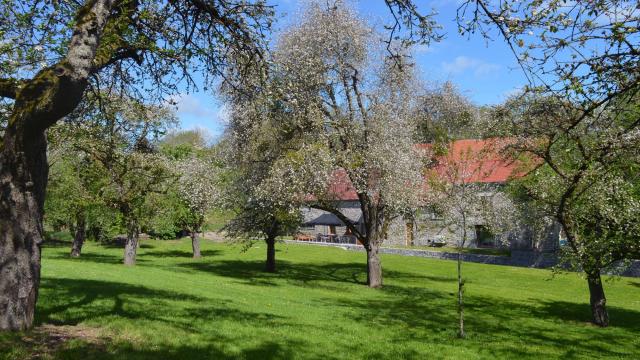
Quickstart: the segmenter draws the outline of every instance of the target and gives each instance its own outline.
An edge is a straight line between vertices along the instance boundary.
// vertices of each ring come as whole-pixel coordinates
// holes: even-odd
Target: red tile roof
[[[346,170],[342,169],[338,169],[333,173],[330,185],[329,186],[328,193],[337,200],[348,201],[358,200],[358,198],[356,190],[349,178]]]
[[[513,140],[502,138],[491,138],[482,140],[470,139],[457,140],[449,144],[445,154],[440,156],[435,156],[435,164],[430,170],[446,180],[458,181],[468,183],[505,183],[512,177],[521,175],[517,171],[518,164],[514,161],[506,158],[501,153]],[[422,144],[418,146],[426,148],[431,148],[431,144]]]
[[[440,177],[450,177],[453,167],[464,168],[464,176],[457,175],[456,181],[463,181],[469,183],[505,183],[512,177],[520,175],[516,172],[517,164],[501,155],[501,150],[510,143],[510,139],[498,138],[490,139],[466,139],[453,141],[447,146],[445,155],[434,155],[433,160],[433,165],[427,169],[426,175],[430,172]],[[339,169],[334,172],[330,186],[329,192],[335,200],[350,201],[358,200],[356,191],[344,169]],[[433,149],[433,144],[420,144],[416,147],[428,150]]]

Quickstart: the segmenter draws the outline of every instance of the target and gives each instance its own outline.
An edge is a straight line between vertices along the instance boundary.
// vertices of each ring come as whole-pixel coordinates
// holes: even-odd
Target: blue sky
[[[499,103],[526,83],[526,78],[518,67],[514,56],[504,42],[500,40],[487,42],[479,35],[473,35],[469,38],[458,34],[455,20],[456,12],[459,2],[455,0],[445,0],[423,1],[417,0],[418,7],[423,12],[427,12],[433,7],[438,13],[437,20],[443,27],[443,31],[446,35],[445,39],[428,47],[422,47],[417,50],[415,59],[425,80],[434,82],[453,81],[463,93],[479,105]],[[224,110],[213,94],[205,92],[196,92],[178,96],[178,116],[180,120],[180,127],[184,129],[204,128],[214,137],[220,136],[224,128]],[[390,21],[390,15],[382,0],[361,0],[356,3],[361,14],[374,24],[381,24]],[[281,28],[296,15],[305,0],[279,0],[271,2],[276,5],[280,21],[275,27]]]

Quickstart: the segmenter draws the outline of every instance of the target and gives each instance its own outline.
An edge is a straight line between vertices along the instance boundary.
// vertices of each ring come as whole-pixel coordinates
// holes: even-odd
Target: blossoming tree
[[[273,56],[273,77],[279,86],[272,96],[280,110],[280,121],[275,124],[282,131],[292,131],[297,133],[270,169],[270,177],[262,185],[261,193],[277,202],[294,202],[330,212],[340,219],[360,241],[367,253],[367,282],[370,287],[382,286],[382,270],[379,255],[379,249],[391,221],[417,205],[422,181],[420,155],[414,145],[415,133],[416,95],[421,91],[413,67],[404,56],[388,58],[380,44],[380,35],[374,31],[350,8],[339,2],[335,6],[327,7],[317,4],[311,4],[300,22],[287,29],[280,38]],[[356,193],[362,214],[362,227],[347,217],[339,205],[339,197],[331,188],[337,172],[346,173],[346,180]]]
[[[209,159],[192,156],[175,162],[177,175],[177,181],[176,185],[178,196],[189,211],[181,217],[180,223],[190,234],[192,242],[193,258],[201,258],[200,243],[198,234],[202,229],[207,213],[217,205],[219,200],[218,171],[218,167]]]
[[[443,219],[445,225],[455,236],[454,244],[457,250],[457,265],[459,330],[458,334],[461,338],[465,337],[464,322],[464,280],[462,274],[463,250],[468,246],[471,239],[469,235],[469,227],[475,224],[480,224],[496,237],[501,244],[507,244],[509,231],[516,228],[520,222],[516,208],[507,194],[500,190],[500,186],[486,181],[499,164],[508,162],[495,157],[505,145],[499,139],[485,140],[484,148],[478,151],[470,148],[456,149],[448,145],[444,155],[438,156],[436,162],[427,172],[427,183],[429,188],[425,195],[425,204],[431,208]]]

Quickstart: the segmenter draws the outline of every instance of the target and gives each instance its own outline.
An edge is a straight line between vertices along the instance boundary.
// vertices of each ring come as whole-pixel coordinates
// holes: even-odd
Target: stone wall
[[[553,252],[543,252],[523,250],[513,250],[510,256],[489,255],[477,254],[463,254],[463,261],[470,262],[497,265],[538,268],[549,268],[555,266],[558,261],[557,255]],[[388,247],[380,248],[380,252],[384,254],[393,254],[405,256],[413,256],[449,260],[457,260],[457,253],[412,249],[404,249]],[[640,260],[634,260],[627,264],[620,263],[611,270],[605,273],[631,277],[640,277]],[[347,250],[356,251],[365,251],[361,245],[341,244],[326,243],[304,242],[289,240],[285,240],[286,243],[328,246],[340,247]]]
[[[555,251],[558,247],[558,238],[560,227],[556,224],[552,224],[543,230],[536,233],[531,229],[524,226],[502,234],[497,235],[493,245],[497,248],[507,248],[515,250],[535,250],[543,252]],[[413,223],[413,246],[428,246],[434,240],[447,242],[447,246],[455,247],[462,236],[461,230],[455,231],[446,225],[445,221],[423,214]],[[407,246],[406,220],[402,218],[397,218],[390,224],[385,244],[391,246]],[[464,247],[471,248],[478,247],[475,225],[482,225],[481,222],[471,222],[467,229],[467,241]]]

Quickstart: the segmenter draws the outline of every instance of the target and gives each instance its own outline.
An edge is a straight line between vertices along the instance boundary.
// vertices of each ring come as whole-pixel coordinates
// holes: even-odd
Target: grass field
[[[122,249],[87,244],[80,259],[69,259],[67,246],[48,247],[43,250],[42,282],[37,314],[37,328],[27,334],[0,334],[0,358],[23,359],[40,353],[40,358],[89,359],[287,359],[291,358],[324,359],[459,359],[552,359],[640,358],[640,279],[620,278],[606,283],[612,327],[601,329],[590,326],[586,282],[573,273],[552,278],[549,271],[465,263],[468,339],[456,339],[455,288],[455,262],[388,255],[383,255],[385,286],[380,291],[364,287],[364,253],[317,246],[278,244],[279,274],[262,273],[265,247],[260,243],[243,254],[238,247],[207,242],[203,244],[203,260],[190,259],[190,243],[183,241],[144,241],[135,268],[121,265]]]

